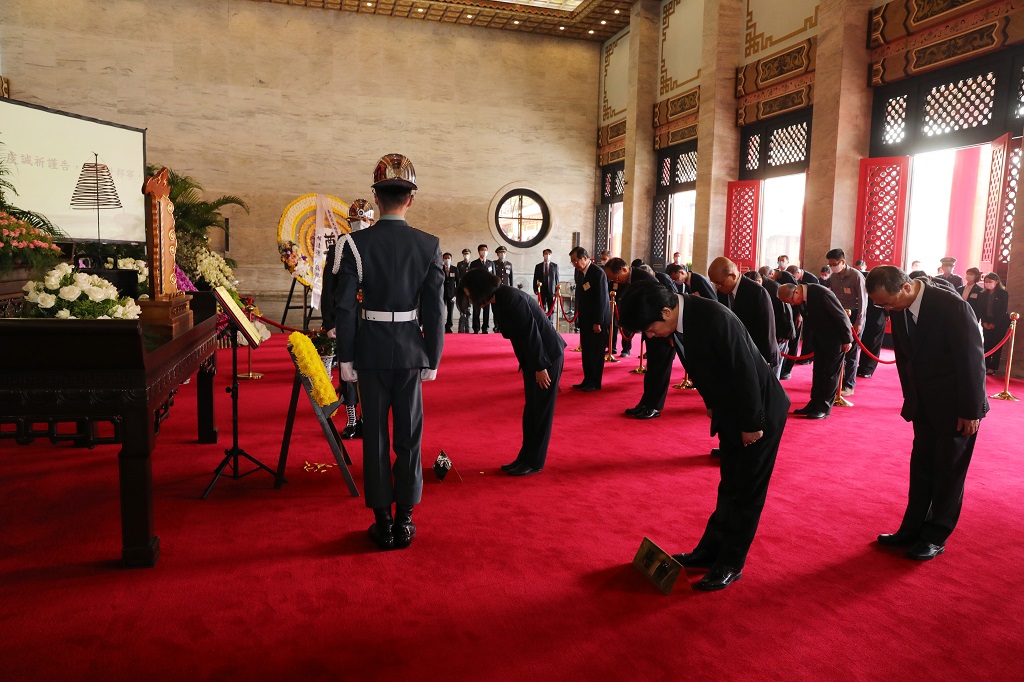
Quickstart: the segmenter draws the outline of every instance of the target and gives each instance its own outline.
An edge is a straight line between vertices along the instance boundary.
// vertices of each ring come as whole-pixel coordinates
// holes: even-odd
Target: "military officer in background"
[[[963,285],[963,281],[961,277],[953,272],[957,259],[953,257],[945,257],[940,259],[941,268],[941,272],[937,277],[944,280],[952,285],[954,289],[960,289]]]
[[[559,285],[559,273],[557,264],[549,261],[552,253],[551,249],[543,249],[543,261],[535,266],[533,281],[534,293],[539,295],[542,307],[549,321],[555,322],[555,311],[554,301]]]
[[[507,248],[504,246],[500,246],[495,250],[499,260],[494,262],[495,274],[499,279],[499,285],[512,286],[513,276],[513,267],[511,263],[506,261],[507,255]],[[498,308],[494,306],[493,310],[494,316],[494,333],[500,333],[500,324]]]
[[[453,329],[453,316],[456,293],[459,281],[458,272],[456,266],[452,264],[452,254],[447,252],[442,255],[443,260],[444,280],[444,300],[447,311],[445,330],[446,333],[452,333]]]
[[[467,248],[463,248],[462,253],[463,259],[457,264],[456,273],[457,287],[469,270],[471,251]],[[459,320],[458,333],[468,333],[470,330],[470,316],[468,311],[464,312],[460,309],[459,314]]]
[[[413,508],[422,498],[421,444],[423,429],[423,408],[421,382],[435,380],[444,342],[443,318],[444,272],[438,238],[410,226],[404,219],[417,189],[414,166],[403,154],[389,154],[379,160],[373,174],[373,194],[382,214],[374,226],[343,237],[337,248],[346,254],[341,263],[337,316],[337,342],[342,380],[358,383],[363,409],[363,470],[366,505],[373,509],[375,520],[369,529],[369,536],[382,549],[409,547],[417,531],[412,522]],[[389,438],[389,414],[393,416],[393,432]],[[392,467],[390,444],[394,447],[396,459]]]
[[[489,333],[490,319],[490,305],[480,307],[473,305],[473,328],[474,334],[482,333],[486,334]],[[492,274],[496,274],[495,263],[487,259],[488,253],[488,245],[481,243],[478,247],[478,254],[479,258],[470,263],[469,268],[474,269],[483,268]],[[483,320],[481,329],[481,311]]]

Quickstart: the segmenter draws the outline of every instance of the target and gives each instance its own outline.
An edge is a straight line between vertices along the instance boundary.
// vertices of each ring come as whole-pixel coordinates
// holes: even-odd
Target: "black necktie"
[[[916,333],[916,327],[917,325],[913,314],[908,311],[906,315],[908,337],[913,343]]]
[[[673,334],[673,341],[682,362],[685,362],[685,353],[682,341],[682,335],[677,332]]]

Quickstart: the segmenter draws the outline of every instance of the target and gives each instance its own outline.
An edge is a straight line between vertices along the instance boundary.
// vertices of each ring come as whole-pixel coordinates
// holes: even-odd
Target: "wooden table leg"
[[[218,442],[218,432],[215,423],[213,388],[214,377],[216,373],[216,354],[214,353],[200,365],[197,376],[197,408],[198,442],[206,444]]]
[[[145,406],[124,413],[124,435],[121,450],[118,455],[122,534],[122,561],[126,568],[154,567],[159,557],[159,539],[154,533],[153,489],[151,455],[155,444],[154,413]]]

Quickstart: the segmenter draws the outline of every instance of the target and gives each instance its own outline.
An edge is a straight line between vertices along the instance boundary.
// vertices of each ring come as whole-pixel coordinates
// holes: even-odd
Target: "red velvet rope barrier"
[[[877,362],[884,364],[895,364],[895,360],[886,361],[878,357],[869,350],[863,343],[857,333],[855,328],[852,329],[854,339],[864,353]]]
[[[1011,327],[1007,332],[1003,339],[994,347],[983,356],[988,358],[1003,347],[1011,337],[1013,333],[1013,328]]]
[[[780,352],[780,355],[784,358],[791,360],[797,361],[808,360],[814,358],[814,353],[813,352],[809,354],[800,356],[795,356]]]
[[[867,349],[859,337],[854,328],[853,335],[855,340],[865,354],[877,362],[884,364],[895,364],[895,360],[886,361],[876,356]],[[984,357],[990,357],[1007,343],[1011,337],[1013,331],[1011,327],[1007,332],[1003,339],[994,347],[989,351],[984,354]],[[801,356],[794,356],[780,352],[780,355],[785,358],[796,361],[802,360],[813,359],[813,353]]]
[[[308,334],[308,332],[304,330],[294,328],[285,326],[277,323],[263,316],[254,314],[253,318],[261,320],[261,321],[281,330],[291,332],[298,332]]]
[[[556,306],[556,300],[557,299],[553,298],[552,303],[550,309],[545,312],[545,316],[549,317],[554,313]],[[537,291],[537,297],[538,303],[544,312],[544,306],[541,294]]]
[[[565,310],[564,300],[560,293],[557,296],[562,312],[563,318],[570,324],[574,324],[578,318],[578,309],[575,310],[572,318],[568,317]]]

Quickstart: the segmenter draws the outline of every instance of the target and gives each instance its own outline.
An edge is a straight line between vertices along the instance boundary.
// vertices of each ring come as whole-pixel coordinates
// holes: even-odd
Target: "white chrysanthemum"
[[[61,309],[56,313],[55,317],[58,319],[70,319],[70,311],[66,309]]]
[[[56,304],[56,297],[48,293],[40,293],[36,301],[36,305],[42,309],[48,309],[52,307]]]
[[[137,319],[141,313],[141,308],[137,305],[132,302],[130,298],[129,300],[124,317],[126,319]]]
[[[103,288],[92,286],[86,286],[83,290],[88,297],[90,301],[97,302],[101,302],[108,299],[107,293]]]
[[[110,316],[106,315],[102,315],[95,318],[98,319],[102,320],[105,319],[112,319]]]
[[[31,303],[36,303],[40,295],[39,291],[33,288],[25,294],[25,300]]]
[[[81,289],[74,285],[69,285],[64,287],[60,288],[59,295],[62,299],[69,301],[75,301],[81,294]]]
[[[22,287],[22,290],[27,293],[31,292],[36,288],[37,282],[30,280]]]
[[[123,319],[126,311],[124,306],[119,305],[115,305],[110,312],[111,317],[115,319]]]
[[[92,283],[92,276],[81,272],[76,272],[73,277],[73,284],[80,288],[84,288]]]
[[[53,272],[55,271],[51,271],[45,276],[44,283],[45,288],[51,290],[56,290],[60,288],[60,283],[63,277],[58,273]]]
[[[60,263],[49,272],[53,273],[57,273],[61,277],[72,273],[73,269],[71,265],[67,263]]]

